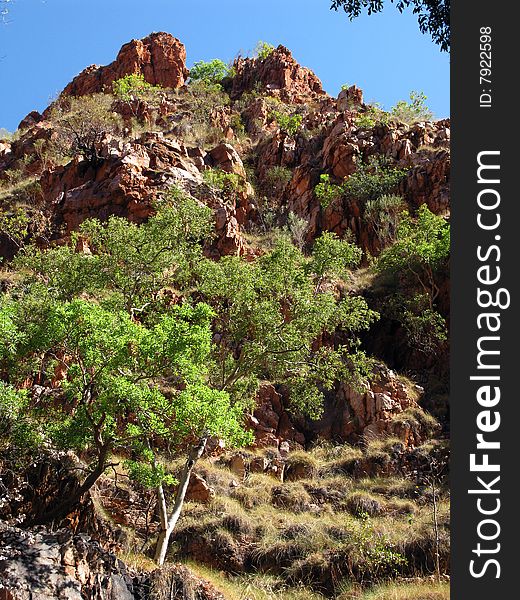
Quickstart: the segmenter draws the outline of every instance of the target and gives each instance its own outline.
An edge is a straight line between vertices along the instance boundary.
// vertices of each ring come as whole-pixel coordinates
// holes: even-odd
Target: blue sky
[[[34,109],[42,110],[75,75],[90,64],[107,64],[113,60],[122,44],[133,38],[141,38],[154,31],[167,31],[180,39],[186,46],[188,67],[198,60],[217,58],[229,61],[240,52],[244,55],[251,51],[259,40],[286,45],[301,64],[314,70],[330,94],[336,95],[343,83],[355,83],[364,90],[366,101],[377,101],[389,109],[398,99],[407,99],[411,90],[423,91],[428,97],[428,104],[438,118],[449,116],[449,55],[440,52],[428,36],[420,34],[415,16],[410,13],[401,15],[390,3],[381,14],[360,17],[350,22],[344,13],[329,10],[330,0],[221,0],[217,2],[199,0],[13,0],[7,24],[0,24],[0,126],[13,131],[23,116]]]

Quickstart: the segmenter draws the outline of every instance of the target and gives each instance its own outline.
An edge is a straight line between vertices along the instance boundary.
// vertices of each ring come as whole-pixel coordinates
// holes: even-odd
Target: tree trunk
[[[179,482],[174,504],[169,517],[163,488],[160,484],[157,489],[161,527],[156,547],[155,555],[154,559],[160,567],[164,564],[169,544],[170,539],[181,513],[192,470],[198,460],[202,455],[205,449],[209,435],[204,435],[200,440],[198,445],[191,449],[189,456],[183,468]]]

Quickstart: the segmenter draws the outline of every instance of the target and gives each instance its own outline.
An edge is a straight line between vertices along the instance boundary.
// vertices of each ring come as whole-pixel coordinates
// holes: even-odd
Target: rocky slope
[[[3,213],[13,216],[22,207],[30,218],[24,237],[43,247],[62,243],[87,218],[105,219],[114,214],[140,224],[154,213],[155,202],[172,186],[177,186],[214,210],[216,238],[204,249],[210,257],[238,254],[251,260],[263,253],[268,219],[276,227],[284,227],[291,212],[307,222],[301,242],[307,248],[323,230],[352,237],[367,254],[378,255],[383,243],[364,218],[362,199],[344,197],[324,208],[314,191],[323,173],[339,184],[375,156],[384,157],[394,167],[407,171],[397,191],[412,212],[425,203],[433,213],[449,218],[450,120],[405,124],[393,119],[368,125],[359,118],[371,114],[361,91],[353,85],[332,99],[323,89],[319,77],[296,62],[287,48],[280,46],[263,59],[238,58],[231,77],[222,82],[223,91],[198,92],[190,82],[183,43],[166,33],[157,33],[124,45],[113,63],[105,67],[89,66],[64,89],[61,99],[111,92],[113,82],[128,74],[140,74],[148,84],[164,88],[152,98],[114,99],[113,108],[124,123],[119,131],[108,133],[95,143],[100,163],[90,164],[80,153],[65,157],[57,150],[59,133],[53,108],[26,116],[13,140],[0,140],[0,198]],[[384,318],[366,334],[365,346],[379,359],[376,378],[360,392],[341,382],[328,394],[324,414],[319,421],[310,421],[290,414],[285,388],[264,383],[248,423],[256,436],[256,455],[227,455],[214,448],[214,459],[191,480],[190,499],[204,505],[248,487],[247,477],[254,474],[279,480],[280,488],[268,503],[284,508],[285,481],[305,479],[305,509],[320,513],[322,506],[340,514],[351,490],[318,502],[319,494],[310,484],[314,472],[290,459],[291,452],[304,449],[317,440],[366,445],[390,437],[399,447],[385,454],[365,453],[340,471],[349,477],[407,477],[420,471],[428,461],[416,463],[417,450],[442,429],[420,409],[426,400],[432,403],[431,378],[446,388],[447,344],[433,356],[418,352],[405,341],[405,330],[390,318]],[[4,502],[1,538],[4,547],[0,570],[4,583],[0,598],[149,598],[157,575],[129,569],[111,554],[119,546],[99,548],[92,539],[113,538],[98,521],[76,515],[63,532],[19,530],[14,511],[6,511]],[[220,569],[233,572],[262,567],[253,547],[264,539],[238,524],[235,529],[227,524],[227,535],[236,535],[232,545],[223,543],[208,557],[207,538],[195,527],[182,529],[178,539],[180,552]],[[97,500],[110,515],[109,529],[133,524],[121,517],[133,502],[142,505],[141,491],[126,490],[127,499],[120,500],[109,481],[97,489]],[[173,598],[221,598],[220,594],[180,567],[167,575]],[[299,560],[308,580],[329,596],[335,587],[304,555],[285,557],[287,562]],[[12,494],[12,506],[27,514],[38,510],[37,498],[3,478],[2,486]],[[205,173],[212,168],[236,175],[240,184],[230,195],[207,184]],[[0,234],[0,254],[9,259],[17,252],[17,237],[6,231]],[[438,305],[444,317],[449,317],[449,275],[443,272]],[[375,306],[390,292],[367,283],[359,290]],[[210,472],[216,459],[235,476],[225,485]],[[279,114],[300,119],[294,132],[281,126]],[[340,553],[328,563],[333,573],[345,556]],[[421,555],[419,572],[426,572],[427,557]],[[395,369],[414,375],[414,382],[399,375]],[[94,509],[89,503],[85,514],[92,516]],[[110,490],[101,501],[104,485]],[[46,477],[36,476],[38,487]],[[296,581],[294,569],[288,583]],[[228,560],[217,557],[221,550]]]

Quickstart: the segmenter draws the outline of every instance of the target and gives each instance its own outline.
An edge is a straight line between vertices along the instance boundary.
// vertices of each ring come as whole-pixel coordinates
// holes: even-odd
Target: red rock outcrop
[[[52,208],[56,227],[60,231],[59,235],[67,235],[88,218],[106,219],[112,215],[125,217],[134,222],[141,223],[153,213],[153,201],[173,184],[179,186],[192,193],[203,184],[201,170],[207,168],[205,160],[214,161],[201,149],[187,147],[160,134],[144,134],[140,139],[126,143],[117,140],[107,139],[100,151],[104,159],[102,164],[96,169],[84,161],[75,160],[68,164],[43,172],[40,182],[45,203]],[[215,195],[210,194],[202,200],[215,211],[217,240],[215,250],[218,255],[244,253],[245,245],[237,219],[238,206],[225,203]],[[243,166],[234,149],[230,147],[232,151],[225,156],[239,159],[236,168],[243,171]],[[216,155],[222,157],[222,153],[218,151]]]
[[[300,66],[286,47],[281,45],[274,49],[265,59],[238,58],[234,64],[236,74],[233,78],[231,93],[231,98],[238,98],[245,92],[252,90],[260,84],[262,91],[288,102],[301,103],[305,101],[322,97],[326,95],[319,79],[310,69]]]
[[[113,82],[127,75],[134,74],[142,74],[148,83],[168,88],[178,88],[183,85],[188,74],[186,66],[186,53],[184,45],[177,39],[168,33],[161,32],[150,35],[140,40],[133,40],[123,46],[119,52],[115,61],[106,66],[90,65],[69,83],[64,90],[63,94],[78,96],[102,92],[106,89],[110,90]]]
[[[343,237],[349,229],[356,241],[363,249],[376,255],[380,250],[380,244],[375,234],[362,220],[363,205],[354,198],[339,199],[323,209],[313,192],[321,173],[326,172],[337,182],[344,180],[357,170],[359,164],[376,155],[383,155],[392,161],[398,167],[409,171],[400,185],[399,191],[411,209],[415,210],[424,203],[436,214],[449,215],[450,152],[446,147],[450,138],[449,119],[433,123],[420,123],[411,127],[394,122],[371,129],[355,127],[355,113],[347,111],[337,116],[326,132],[320,148],[313,154],[297,149],[291,153],[299,157],[291,179],[283,192],[287,208],[308,221],[307,240],[311,241],[323,230],[332,231]],[[259,147],[259,171],[273,163],[284,166],[292,154],[277,143],[275,152],[276,135]]]
[[[328,440],[356,442],[363,438],[369,440],[375,437],[394,436],[402,440],[406,447],[414,447],[423,442],[428,436],[421,426],[418,426],[413,418],[400,420],[395,418],[408,409],[420,410],[416,399],[423,391],[418,387],[412,392],[394,372],[381,365],[377,369],[375,381],[362,390],[358,390],[345,383],[340,383],[335,393],[327,395],[324,413],[320,419],[313,421],[292,416],[287,410],[288,400],[282,392],[265,383],[259,390],[256,407],[248,424],[255,434],[256,444],[261,447],[280,447],[285,442],[289,442],[289,447],[305,446],[309,442],[317,438]]]

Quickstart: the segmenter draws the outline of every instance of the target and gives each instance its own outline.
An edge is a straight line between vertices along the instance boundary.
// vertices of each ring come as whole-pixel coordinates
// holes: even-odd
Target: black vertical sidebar
[[[520,597],[517,580],[520,574],[518,555],[520,531],[518,483],[520,479],[520,349],[520,323],[515,285],[520,273],[520,168],[518,99],[517,94],[520,52],[519,7],[517,2],[472,0],[452,0],[451,15],[452,34],[451,53],[452,178],[451,331],[451,417],[452,561],[451,597],[456,600],[499,600]],[[471,454],[475,466],[471,470]]]

